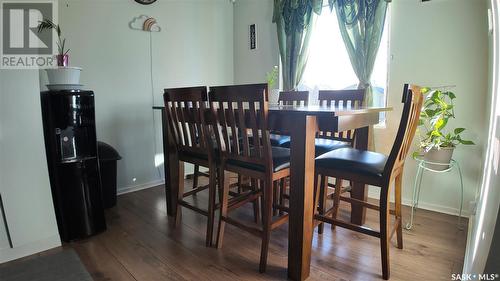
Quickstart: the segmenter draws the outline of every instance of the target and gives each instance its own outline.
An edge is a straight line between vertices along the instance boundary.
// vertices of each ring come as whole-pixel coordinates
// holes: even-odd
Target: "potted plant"
[[[39,23],[38,28],[38,33],[40,33],[44,31],[45,30],[56,30],[56,31],[58,38],[57,44],[58,48],[58,55],[56,55],[57,61],[57,65],[60,66],[68,66],[69,64],[69,58],[68,54],[69,50],[65,48],[66,43],[66,39],[61,37],[62,32],[60,26],[48,19],[45,19]]]
[[[266,79],[268,86],[268,90],[270,94],[269,101],[272,103],[278,103],[279,93],[279,89],[275,89],[273,88],[277,81],[278,81],[279,75],[279,70],[278,66],[274,66],[272,70],[266,73]]]
[[[38,28],[38,33],[42,32],[46,30],[55,30],[58,37],[57,41],[58,53],[56,56],[57,66],[59,67],[46,70],[48,75],[49,83],[48,87],[51,88],[51,86],[55,88],[65,87],[74,88],[75,86],[79,86],[81,68],[75,67],[69,67],[69,49],[66,48],[66,39],[61,36],[62,34],[60,25],[56,24],[49,19],[45,19],[39,23]]]
[[[449,168],[449,164],[452,158],[453,152],[457,145],[474,145],[472,141],[463,139],[461,135],[466,129],[461,127],[452,129],[447,128],[448,121],[455,118],[455,115],[453,102],[456,96],[453,92],[445,90],[423,88],[421,93],[425,95],[425,100],[421,112],[418,131],[420,138],[420,150],[415,152],[413,156],[423,155],[425,161],[433,163],[441,163],[434,165],[429,163],[429,167],[435,170],[445,170]]]

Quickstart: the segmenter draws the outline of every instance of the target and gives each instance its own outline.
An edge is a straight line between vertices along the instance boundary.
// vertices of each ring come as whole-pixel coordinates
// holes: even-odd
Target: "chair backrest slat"
[[[245,117],[244,106],[242,101],[238,101],[237,104],[238,120],[238,128],[240,129],[243,140],[243,148],[242,146],[243,155],[249,157],[250,155],[250,147],[248,131],[248,127],[245,121]]]
[[[271,148],[267,124],[268,116],[267,84],[253,84],[245,85],[210,87],[209,100],[210,107],[216,117],[217,129],[215,129],[217,142],[221,150],[222,159],[227,160],[231,159],[241,161],[262,165],[267,169],[272,169]]]
[[[207,134],[204,125],[204,113],[206,109],[206,103],[208,97],[206,87],[189,87],[185,88],[173,88],[164,90],[164,102],[168,121],[169,129],[172,135],[179,153],[189,152],[204,155],[208,155]]]
[[[352,90],[320,90],[319,93],[318,98],[320,106],[330,106],[358,108],[362,106],[365,95],[365,89],[356,89]],[[349,131],[340,132],[320,131],[317,135],[318,137],[323,138],[337,140],[351,143],[353,146],[355,135],[355,130],[347,130]]]
[[[421,92],[421,87],[414,85],[405,84],[403,91],[403,110],[401,120],[393,146],[384,170],[384,178],[389,179],[392,172],[395,170],[403,167],[405,159],[409,151],[417,128],[423,101],[423,95]]]

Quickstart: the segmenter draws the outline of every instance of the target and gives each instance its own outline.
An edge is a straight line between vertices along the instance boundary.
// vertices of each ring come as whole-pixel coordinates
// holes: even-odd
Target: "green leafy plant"
[[[274,66],[272,70],[271,71],[266,73],[266,78],[268,85],[269,88],[272,88],[276,83],[278,79],[279,73],[279,71],[278,66]]]
[[[57,47],[58,45],[58,54],[61,55],[67,55],[70,49],[66,49],[65,47],[66,39],[61,37],[62,32],[60,26],[48,19],[45,19],[39,23],[38,28],[38,33],[40,33],[44,31],[45,30],[49,30],[53,29],[56,30],[58,38]]]
[[[446,147],[455,147],[460,144],[467,145],[474,145],[472,141],[463,139],[461,135],[465,130],[465,128],[455,128],[451,130],[447,130],[448,121],[455,118],[454,106],[453,102],[456,98],[456,95],[452,91],[432,90],[429,88],[423,88],[421,93],[425,95],[425,100],[421,112],[419,123],[420,147],[425,153],[433,148],[439,149]],[[419,154],[419,152],[415,152],[414,155]]]

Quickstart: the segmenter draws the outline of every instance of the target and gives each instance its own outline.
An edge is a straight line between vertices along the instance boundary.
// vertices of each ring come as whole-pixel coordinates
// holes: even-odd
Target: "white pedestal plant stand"
[[[462,174],[460,166],[458,162],[451,158],[450,164],[446,163],[447,164],[426,161],[423,157],[419,156],[414,158],[418,162],[418,167],[416,176],[413,188],[413,194],[411,208],[410,220],[406,223],[405,229],[409,230],[413,229],[414,215],[418,206],[420,195],[421,185],[424,171],[427,171],[440,174],[449,172],[455,168],[458,170],[460,181],[460,193],[461,191],[460,207],[458,219],[458,229],[463,230],[461,223],[461,219],[463,204],[463,194],[464,190]],[[437,170],[430,167],[434,167],[439,166],[449,166],[443,170]]]

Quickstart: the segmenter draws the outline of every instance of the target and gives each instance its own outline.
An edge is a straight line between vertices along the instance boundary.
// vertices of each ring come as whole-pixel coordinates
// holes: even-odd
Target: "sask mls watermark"
[[[53,53],[55,40],[53,32],[45,31],[38,34],[38,24],[44,19],[49,19],[57,23],[57,1],[39,1],[35,0],[29,1],[4,1],[0,0],[1,27],[0,62],[0,68],[5,69],[27,69],[51,67],[56,65],[56,60]]]

